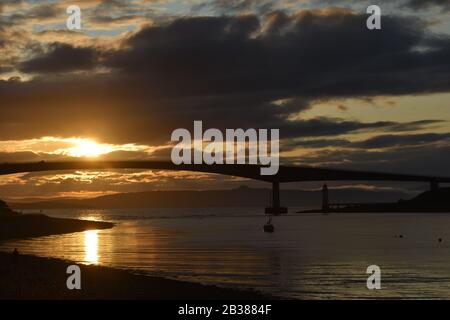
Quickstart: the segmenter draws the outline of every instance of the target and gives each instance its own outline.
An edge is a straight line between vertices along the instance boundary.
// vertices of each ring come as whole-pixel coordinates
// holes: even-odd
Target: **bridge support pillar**
[[[289,208],[285,207],[281,207],[280,204],[280,191],[279,182],[277,181],[273,181],[272,184],[272,207],[266,207],[265,209],[265,213],[274,215],[287,214]]]
[[[434,180],[433,179],[430,183],[430,190],[433,192],[435,192],[439,190],[439,185],[438,181]]]
[[[329,201],[328,192],[328,188],[326,184],[324,184],[322,190],[322,212],[325,213],[329,212]]]

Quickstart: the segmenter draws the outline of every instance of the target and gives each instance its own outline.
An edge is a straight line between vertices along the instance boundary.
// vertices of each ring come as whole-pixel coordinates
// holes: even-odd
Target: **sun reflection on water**
[[[98,264],[99,260],[98,251],[98,230],[90,230],[84,232],[85,236],[84,240],[85,250],[85,257],[84,259],[86,263],[94,264]]]

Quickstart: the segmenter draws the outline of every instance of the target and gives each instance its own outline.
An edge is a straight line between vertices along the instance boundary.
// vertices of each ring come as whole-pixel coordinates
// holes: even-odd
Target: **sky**
[[[450,2],[443,0],[393,0],[389,1],[311,0],[54,0],[50,1],[0,0],[0,162],[65,160],[85,157],[99,159],[168,159],[173,144],[170,140],[171,132],[179,127],[193,131],[193,120],[202,120],[204,128],[275,128],[280,130],[280,158],[284,164],[450,176]],[[0,178],[0,197],[7,199],[27,197],[83,197],[120,192],[154,190],[227,188],[254,183],[237,178],[202,174],[144,171],[91,172],[72,172],[19,174]],[[368,30],[366,8],[372,4],[380,5],[382,30]],[[66,8],[76,4],[81,8],[82,30],[68,30]],[[396,184],[390,188],[416,190],[417,185],[404,186]],[[358,187],[378,188],[386,185],[364,183]],[[318,187],[311,183],[294,187]]]

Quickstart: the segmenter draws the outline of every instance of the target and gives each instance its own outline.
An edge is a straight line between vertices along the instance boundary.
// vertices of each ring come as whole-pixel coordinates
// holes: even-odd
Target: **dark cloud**
[[[40,4],[42,5],[38,5],[31,7],[31,10],[26,14],[27,18],[31,18],[38,19],[42,21],[43,20],[49,19],[57,17],[65,18],[65,12],[61,10],[58,6],[56,6],[53,4]]]
[[[345,147],[351,144],[350,140],[342,139],[324,139],[302,140],[297,140],[291,139],[282,141],[280,149],[285,152],[294,150],[300,148],[309,148],[313,149],[317,148],[334,147]]]
[[[372,149],[395,148],[408,148],[412,146],[429,145],[437,143],[450,145],[450,133],[444,133],[440,134],[436,133],[424,133],[422,134],[392,134],[378,135],[371,138],[355,142],[345,139],[325,139],[297,140],[293,139],[284,141],[282,149],[285,151],[292,150],[300,147],[305,148],[314,148],[339,147],[342,149]]]
[[[68,44],[60,43],[53,43],[49,45],[48,51],[20,64],[19,68],[22,72],[31,73],[54,73],[75,71],[91,69],[96,66],[96,52],[93,48],[79,47],[74,47]]]
[[[116,142],[135,142],[158,143],[167,142],[173,129],[181,127],[191,128],[193,120],[203,120],[205,127],[230,128],[279,128],[284,138],[335,135],[366,130],[399,131],[416,130],[435,122],[412,123],[382,122],[361,123],[349,120],[323,118],[307,120],[287,120],[291,114],[311,108],[315,101],[324,101],[330,98],[338,98],[447,92],[450,88],[449,39],[428,34],[425,23],[412,18],[385,16],[382,32],[369,32],[365,26],[367,16],[342,9],[327,10],[306,10],[293,14],[274,12],[261,19],[254,15],[235,16],[179,18],[170,23],[146,27],[126,38],[120,49],[97,52],[92,48],[75,47],[54,43],[49,50],[22,64],[20,70],[42,74],[32,82],[23,83],[0,82],[0,105],[8,107],[0,107],[0,133],[5,137],[26,137],[51,134],[105,137]],[[55,73],[91,69],[98,67],[108,67],[113,71],[105,75],[72,75],[55,79]],[[35,113],[44,117],[36,124]],[[415,50],[425,44],[429,50]]]
[[[408,6],[416,10],[432,7],[439,7],[446,11],[450,10],[450,2],[447,0],[408,0],[407,3]]]
[[[384,172],[413,173],[419,173],[423,175],[450,176],[450,169],[448,165],[450,158],[450,146],[446,144],[441,146],[432,145],[428,146],[424,145],[401,148],[394,148],[389,150],[377,151],[362,149],[348,150],[344,151],[340,149],[334,150],[320,150],[320,152],[294,159],[284,159],[284,161],[292,161],[298,163],[325,167],[342,168],[357,170],[368,170]]]
[[[417,19],[385,17],[382,32],[369,32],[365,27],[366,16],[334,8],[326,13],[319,11],[305,11],[292,15],[276,12],[271,14],[262,22],[255,16],[193,18],[177,20],[167,26],[148,27],[127,40],[126,44],[129,49],[116,52],[107,59],[107,65],[125,74],[144,78],[149,88],[157,88],[157,92],[178,96],[225,95],[256,94],[269,96],[273,99],[292,96],[311,97],[379,95],[446,91],[450,88],[449,80],[450,66],[447,58],[450,53],[449,39],[433,38],[425,32],[425,26]],[[422,52],[414,50],[425,43],[433,46],[430,51]]]
[[[391,131],[398,132],[405,131],[418,130],[428,126],[429,124],[440,123],[440,121],[434,120],[418,121],[401,123],[393,121],[387,121],[363,122],[348,120],[337,118],[330,118],[321,117],[307,120],[299,120],[288,123],[279,123],[282,128],[282,138],[289,138],[305,136],[306,137],[329,136],[338,135],[361,131],[376,131],[374,132]]]
[[[378,135],[371,138],[355,142],[345,139],[311,139],[307,140],[297,139],[289,139],[282,142],[282,150],[286,152],[299,148],[309,148],[314,149],[319,148],[339,147],[340,150],[349,149],[372,149],[401,148],[424,145],[429,147],[430,146],[437,143],[450,145],[450,133],[424,133],[420,134],[390,134]],[[410,124],[403,124],[407,126]]]
[[[60,154],[40,152],[26,151],[17,151],[13,152],[0,152],[0,163],[13,162],[29,162],[46,161],[69,160],[75,159],[66,155]]]
[[[95,24],[110,24],[113,26],[118,23],[133,23],[133,21],[139,18],[149,17],[156,18],[154,14],[154,10],[144,5],[142,1],[131,5],[128,0],[109,0],[107,1],[102,1],[87,13],[88,21]]]
[[[25,1],[21,0],[2,0],[0,3],[0,13],[2,13],[5,7],[9,5],[19,5],[23,3]]]
[[[37,161],[41,160],[41,157],[37,154],[33,152],[29,151],[25,151],[21,152],[0,152],[0,163],[13,162],[22,162],[33,161]]]
[[[351,147],[366,148],[379,148],[396,147],[415,146],[433,143],[438,142],[444,142],[450,145],[450,133],[441,134],[433,133],[428,133],[426,134],[421,134],[399,135],[382,135],[371,138],[361,142],[351,144]]]
[[[240,13],[245,12],[252,12],[256,13],[260,15],[265,14],[273,10],[275,6],[276,1],[270,0],[213,0],[208,2],[204,2],[193,5],[192,10],[194,12],[211,11],[220,14],[224,14],[228,15]]]
[[[117,17],[115,17],[107,15],[96,15],[88,20],[91,22],[102,24],[113,23],[124,22],[128,22],[132,21],[137,17],[134,15],[124,15]]]
[[[0,74],[10,72],[14,70],[13,67],[9,66],[1,66],[0,64]],[[1,45],[0,43],[0,47],[1,49]]]

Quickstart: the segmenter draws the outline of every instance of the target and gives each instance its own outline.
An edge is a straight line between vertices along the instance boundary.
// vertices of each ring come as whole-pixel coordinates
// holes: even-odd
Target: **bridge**
[[[0,163],[0,175],[6,175],[20,173],[54,171],[89,170],[122,169],[163,170],[196,172],[218,174],[245,178],[272,183],[272,206],[265,209],[267,214],[278,214],[287,213],[287,208],[281,207],[280,202],[280,192],[279,183],[310,181],[392,181],[415,182],[426,182],[430,184],[432,190],[438,189],[440,183],[450,183],[450,177],[444,177],[402,174],[332,169],[319,168],[299,166],[280,166],[278,173],[272,176],[260,174],[261,165],[239,164],[216,164],[210,165],[202,164],[198,165],[192,164],[184,164],[176,165],[169,161],[136,161],[132,160],[128,161],[100,161],[82,160],[78,161],[68,161],[5,163]]]

